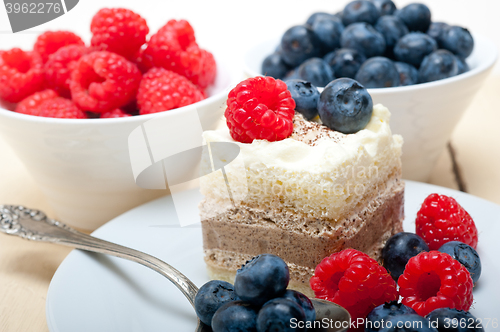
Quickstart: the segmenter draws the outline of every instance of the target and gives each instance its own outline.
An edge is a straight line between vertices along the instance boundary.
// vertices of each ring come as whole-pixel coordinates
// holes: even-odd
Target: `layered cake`
[[[255,139],[250,143],[244,143],[234,140],[228,127],[213,131],[205,131],[203,137],[207,144],[218,142],[232,142],[240,147],[240,162],[229,163],[223,170],[203,177],[200,184],[204,198],[199,206],[202,225],[204,254],[210,278],[233,282],[236,270],[249,259],[259,254],[268,253],[278,255],[286,261],[290,269],[291,277],[290,287],[310,295],[309,280],[316,266],[324,257],[346,248],[358,249],[378,259],[386,240],[402,230],[404,191],[404,184],[401,179],[401,156],[402,138],[398,135],[392,135],[389,124],[390,111],[382,105],[375,105],[368,123],[364,129],[352,134],[345,134],[331,129],[315,121],[308,121],[299,112],[292,116],[293,129],[287,138],[274,141]]]

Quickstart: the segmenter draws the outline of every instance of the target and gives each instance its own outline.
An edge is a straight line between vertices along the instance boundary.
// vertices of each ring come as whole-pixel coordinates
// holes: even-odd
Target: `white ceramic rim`
[[[379,95],[395,93],[402,91],[409,92],[413,90],[428,89],[466,79],[470,77],[476,76],[490,69],[496,62],[498,55],[498,50],[495,44],[488,38],[482,35],[478,35],[474,34],[473,36],[475,43],[475,50],[472,52],[486,52],[486,54],[482,54],[477,58],[480,60],[477,66],[471,69],[467,72],[456,76],[436,81],[426,83],[422,83],[408,86],[372,89],[368,89],[371,94],[377,94]],[[244,73],[251,77],[262,76],[261,72],[256,72],[248,65],[250,56],[255,55],[257,49],[261,48],[263,45],[267,45],[273,42],[277,45],[281,37],[282,36],[269,39],[254,46],[247,50],[244,59]],[[476,47],[480,47],[477,50]]]
[[[98,126],[121,123],[132,123],[137,122],[138,124],[146,121],[159,115],[163,115],[173,113],[185,112],[193,108],[206,106],[215,100],[220,98],[224,95],[227,95],[230,89],[238,83],[238,77],[235,70],[230,70],[225,61],[214,55],[217,65],[217,72],[226,72],[230,83],[219,92],[205,99],[193,104],[163,112],[121,118],[93,119],[67,119],[43,117],[28,115],[19,113],[0,107],[0,117],[6,117],[34,123],[49,123],[59,125],[86,125],[90,124]]]

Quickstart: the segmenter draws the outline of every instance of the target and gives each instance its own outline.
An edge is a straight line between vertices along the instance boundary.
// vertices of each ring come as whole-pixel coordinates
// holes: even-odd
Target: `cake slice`
[[[279,141],[255,140],[251,143],[242,143],[232,140],[228,127],[215,131],[206,131],[203,136],[207,144],[215,142],[232,142],[239,145],[242,163],[231,163],[225,167],[226,181],[223,173],[219,171],[203,177],[200,182],[201,189],[204,199],[199,206],[202,226],[204,251],[208,272],[211,278],[233,282],[236,271],[245,262],[258,254],[267,253],[278,255],[286,261],[290,269],[291,277],[290,287],[310,296],[309,280],[316,266],[324,257],[346,248],[359,249],[377,260],[386,240],[394,234],[402,231],[404,192],[404,184],[401,178],[401,156],[402,138],[398,135],[392,135],[389,125],[390,113],[383,105],[375,105],[368,126],[354,134],[343,134],[318,123],[305,120],[298,112],[293,118],[293,131],[289,137]]]

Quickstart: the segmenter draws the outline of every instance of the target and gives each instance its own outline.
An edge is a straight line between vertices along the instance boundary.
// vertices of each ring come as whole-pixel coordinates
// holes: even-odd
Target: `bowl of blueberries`
[[[315,12],[303,24],[290,27],[284,34],[255,46],[248,51],[245,57],[245,75],[252,76],[265,75],[291,82],[306,84],[307,94],[316,94],[316,89],[320,92],[332,81],[339,78],[351,78],[367,89],[375,104],[381,103],[391,111],[391,127],[394,133],[402,135],[405,142],[403,148],[403,177],[410,180],[427,181],[440,154],[445,147],[455,127],[497,60],[497,49],[493,42],[480,35],[472,34],[464,27],[433,21],[431,11],[424,3],[413,3],[398,9],[392,0],[356,0],[349,3],[338,13]],[[310,117],[315,110],[308,110]]]

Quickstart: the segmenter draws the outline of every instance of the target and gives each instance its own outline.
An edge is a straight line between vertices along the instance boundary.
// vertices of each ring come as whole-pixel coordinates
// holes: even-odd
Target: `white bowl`
[[[421,181],[428,181],[432,170],[439,156],[450,138],[454,128],[471,102],[474,96],[491,70],[497,58],[497,49],[493,42],[480,35],[474,35],[475,45],[473,53],[467,60],[471,70],[466,73],[453,77],[433,82],[403,87],[372,89],[368,90],[375,104],[380,103],[388,107],[391,112],[391,128],[394,133],[403,135],[404,140],[402,161],[403,163],[403,176],[407,179]],[[246,75],[252,77],[261,75],[261,65],[266,56],[273,53],[281,38],[275,38],[252,47],[246,54],[244,61],[244,71]]]
[[[166,190],[153,190],[140,188],[135,182],[130,160],[128,141],[130,133],[143,124],[157,116],[170,117],[176,121],[183,120],[182,116],[195,108],[198,113],[203,130],[215,129],[223,114],[223,109],[229,90],[236,82],[235,72],[227,69],[222,61],[217,61],[218,72],[215,84],[208,92],[209,98],[194,104],[166,112],[125,118],[103,119],[63,119],[36,117],[17,113],[0,108],[0,133],[13,149],[41,188],[58,219],[80,229],[92,230],[120,214],[151,199],[168,194]],[[179,165],[183,168],[197,165]],[[177,144],[177,142],[166,142],[165,144]]]

